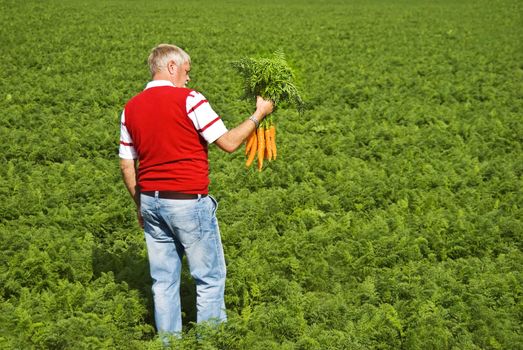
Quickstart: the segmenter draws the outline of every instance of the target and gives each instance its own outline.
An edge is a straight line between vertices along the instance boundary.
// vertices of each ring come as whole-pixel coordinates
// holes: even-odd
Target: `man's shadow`
[[[146,301],[147,312],[143,320],[155,328],[153,299],[151,287],[152,281],[150,276],[148,259],[138,252],[131,249],[126,250],[119,255],[97,247],[93,251],[93,268],[94,278],[98,278],[103,273],[113,272],[116,283],[125,282],[130,289],[137,290]],[[185,329],[189,330],[196,321],[196,285],[190,274],[185,256],[184,255],[183,262],[181,280],[180,293],[182,308],[182,321]]]

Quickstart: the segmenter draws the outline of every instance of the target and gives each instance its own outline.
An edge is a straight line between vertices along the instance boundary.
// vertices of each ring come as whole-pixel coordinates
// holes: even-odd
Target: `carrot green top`
[[[270,58],[244,58],[240,60],[232,62],[232,66],[240,73],[244,80],[245,94],[244,98],[251,98],[258,95],[266,99],[271,99],[274,103],[275,107],[284,103],[288,103],[296,107],[300,114],[304,109],[304,103],[294,83],[294,73],[288,64],[282,51],[276,51]]]

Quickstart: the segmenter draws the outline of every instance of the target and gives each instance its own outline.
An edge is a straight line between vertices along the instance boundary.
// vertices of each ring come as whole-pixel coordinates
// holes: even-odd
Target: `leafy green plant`
[[[273,52],[272,57],[254,58],[244,58],[231,63],[234,68],[238,71],[244,80],[245,98],[252,98],[259,95],[266,99],[272,100],[276,107],[285,102],[289,103],[297,108],[299,112],[303,112],[305,104],[294,82],[295,77],[293,71],[286,61],[284,52],[280,50]]]

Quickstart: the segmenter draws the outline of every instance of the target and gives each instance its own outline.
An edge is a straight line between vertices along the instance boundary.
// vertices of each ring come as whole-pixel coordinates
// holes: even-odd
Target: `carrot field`
[[[26,1],[0,0],[0,349],[161,349],[154,327],[150,278],[143,234],[138,225],[133,204],[121,180],[118,164],[119,120],[125,101],[143,89],[149,78],[146,62],[150,49],[160,43],[174,43],[192,55],[191,87],[203,93],[230,129],[254,112],[254,102],[242,98],[242,79],[231,63],[245,57],[266,57],[279,50],[284,52],[306,106],[302,114],[283,105],[272,116],[278,130],[278,159],[263,163],[263,171],[246,167],[243,149],[230,155],[210,145],[211,193],[219,201],[218,216],[227,266],[226,299],[228,322],[215,329],[196,325],[195,289],[187,268],[183,272],[182,290],[184,333],[172,348],[191,349],[403,349],[523,349],[523,149],[523,3],[519,1],[382,0],[176,1]]]

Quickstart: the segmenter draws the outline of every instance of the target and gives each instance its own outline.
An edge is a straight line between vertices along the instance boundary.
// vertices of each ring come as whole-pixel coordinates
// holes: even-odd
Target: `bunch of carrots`
[[[257,155],[258,171],[261,171],[263,167],[264,159],[271,161],[277,159],[276,134],[276,128],[271,118],[270,120],[265,120],[260,124],[259,128],[253,131],[246,140],[245,154],[247,155],[246,167],[250,167]]]
[[[271,57],[251,58],[244,58],[231,63],[233,67],[239,72],[243,79],[244,91],[244,98],[251,100],[259,96],[265,99],[273,101],[274,105],[273,114],[261,122],[260,127],[256,130],[247,138],[245,154],[247,155],[246,167],[250,167],[256,157],[258,161],[258,170],[262,171],[265,159],[271,160],[275,160],[277,156],[276,139],[276,128],[272,121],[274,113],[278,107],[291,105],[295,106],[300,114],[304,111],[305,105],[294,83],[294,75],[292,70],[285,58],[283,51],[275,51]]]

